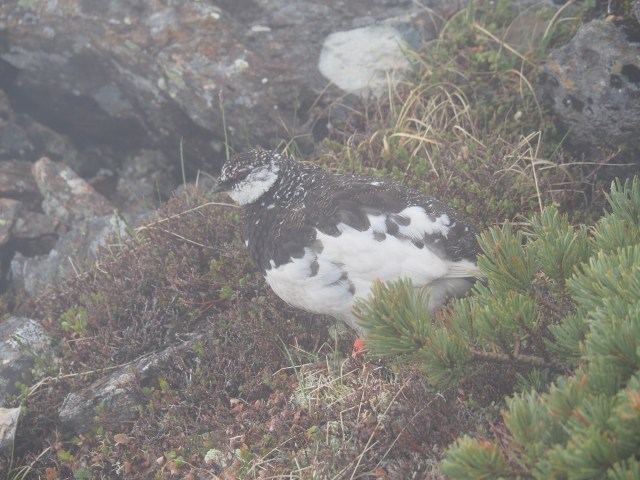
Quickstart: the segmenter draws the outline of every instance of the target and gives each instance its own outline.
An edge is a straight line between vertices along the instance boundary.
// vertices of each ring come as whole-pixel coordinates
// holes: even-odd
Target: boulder
[[[19,252],[15,255],[10,264],[13,289],[18,291],[23,289],[30,295],[36,295],[44,290],[51,282],[62,278],[68,274],[79,274],[85,267],[87,261],[95,260],[98,256],[99,248],[106,245],[109,239],[113,238],[114,242],[129,235],[129,227],[133,228],[141,223],[149,215],[145,214],[110,214],[77,221],[69,231],[60,235],[53,247],[48,253],[34,256],[27,256]]]
[[[543,102],[552,108],[560,122],[568,131],[568,139],[573,147],[585,151],[601,148],[636,150],[640,148],[640,137],[638,133],[638,120],[640,116],[640,27],[628,23],[620,24],[603,20],[594,20],[581,26],[572,40],[566,45],[552,52],[541,76],[539,88]]]
[[[408,52],[419,47],[420,36],[415,35],[411,38],[412,31],[408,22],[395,21],[332,33],[326,38],[323,44],[319,60],[319,70],[327,79],[345,91],[367,98],[370,94],[380,98],[388,91],[390,80],[393,86],[399,75],[410,66]],[[435,31],[428,31],[427,39],[435,37]],[[414,45],[409,44],[410,39],[415,41]]]
[[[32,242],[34,247],[26,250],[16,246],[16,254],[10,263],[13,290],[25,290],[29,295],[34,295],[42,291],[52,280],[57,279],[68,273],[77,273],[83,268],[85,261],[97,258],[99,247],[106,245],[109,238],[122,238],[128,235],[128,227],[135,226],[148,216],[147,212],[121,215],[115,212],[115,207],[89,184],[62,162],[54,162],[45,157],[33,164],[33,173],[38,187],[44,199],[42,205],[45,215],[33,213],[23,215],[12,223],[12,233],[15,239],[27,240],[26,236],[40,234],[37,242]]]

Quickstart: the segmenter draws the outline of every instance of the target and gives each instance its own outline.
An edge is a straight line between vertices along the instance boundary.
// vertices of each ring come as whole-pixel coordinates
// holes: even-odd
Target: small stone
[[[12,447],[14,441],[17,425],[21,410],[21,407],[9,408],[0,408],[0,453]]]
[[[113,436],[115,442],[118,444],[126,445],[130,443],[131,439],[127,434],[123,433],[118,433]]]
[[[41,195],[31,170],[32,166],[31,162],[20,160],[5,160],[0,162],[0,197],[6,197],[18,200],[33,206],[39,205],[42,199]]]
[[[56,224],[51,218],[44,214],[30,211],[24,211],[24,209],[20,209],[11,231],[12,237],[18,240],[32,240],[47,236],[57,235]]]
[[[17,217],[20,206],[20,202],[19,201],[7,198],[0,198],[0,246],[5,245],[11,238],[11,232]]]

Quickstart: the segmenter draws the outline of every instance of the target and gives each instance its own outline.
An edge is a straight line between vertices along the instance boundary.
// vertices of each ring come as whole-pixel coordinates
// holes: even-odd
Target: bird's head
[[[277,179],[280,168],[281,155],[273,151],[257,150],[252,150],[231,157],[223,166],[217,185],[213,188],[213,192],[226,192],[238,205],[247,205],[255,202],[273,186]]]

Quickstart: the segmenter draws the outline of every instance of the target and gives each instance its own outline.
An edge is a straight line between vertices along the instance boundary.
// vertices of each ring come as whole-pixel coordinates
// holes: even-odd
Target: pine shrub
[[[435,389],[459,384],[484,369],[499,377],[517,367],[514,385],[521,390],[507,399],[503,416],[505,428],[494,431],[494,438],[462,437],[449,449],[440,468],[451,478],[628,479],[640,477],[640,180],[613,183],[608,198],[610,209],[592,228],[575,227],[554,207],[547,207],[525,232],[517,232],[508,224],[488,230],[478,238],[482,252],[478,262],[485,278],[477,283],[471,296],[457,301],[432,319],[425,306],[428,293],[415,289],[408,280],[376,285],[370,300],[355,307],[361,322],[371,330],[366,343],[373,355],[408,354],[421,363]]]

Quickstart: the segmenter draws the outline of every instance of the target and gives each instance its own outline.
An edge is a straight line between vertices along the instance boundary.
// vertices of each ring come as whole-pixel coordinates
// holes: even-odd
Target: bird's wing
[[[351,282],[358,295],[368,292],[374,279],[386,281],[400,277],[409,277],[417,287],[425,287],[437,281],[475,277],[477,272],[475,232],[471,225],[461,220],[455,212],[442,203],[419,192],[407,189],[392,182],[372,180],[367,185],[366,180],[349,178],[347,184],[332,185],[329,181],[316,197],[305,199],[313,202],[315,214],[305,216],[305,224],[315,231],[313,253],[317,254],[313,259],[319,264],[318,275],[328,274],[333,284],[335,275],[342,274],[343,283]]]
[[[418,249],[427,248],[445,261],[452,262],[451,275],[460,275],[460,269],[456,267],[457,262],[464,259],[474,264],[477,252],[476,232],[468,222],[461,219],[455,211],[436,199],[430,198],[418,191],[407,189],[393,182],[360,178],[358,183],[353,181],[346,185],[338,185],[333,188],[329,187],[320,193],[315,202],[319,207],[320,215],[314,218],[312,226],[324,234],[338,237],[345,231],[351,229],[371,235],[379,241],[392,237],[404,242],[412,243]]]

